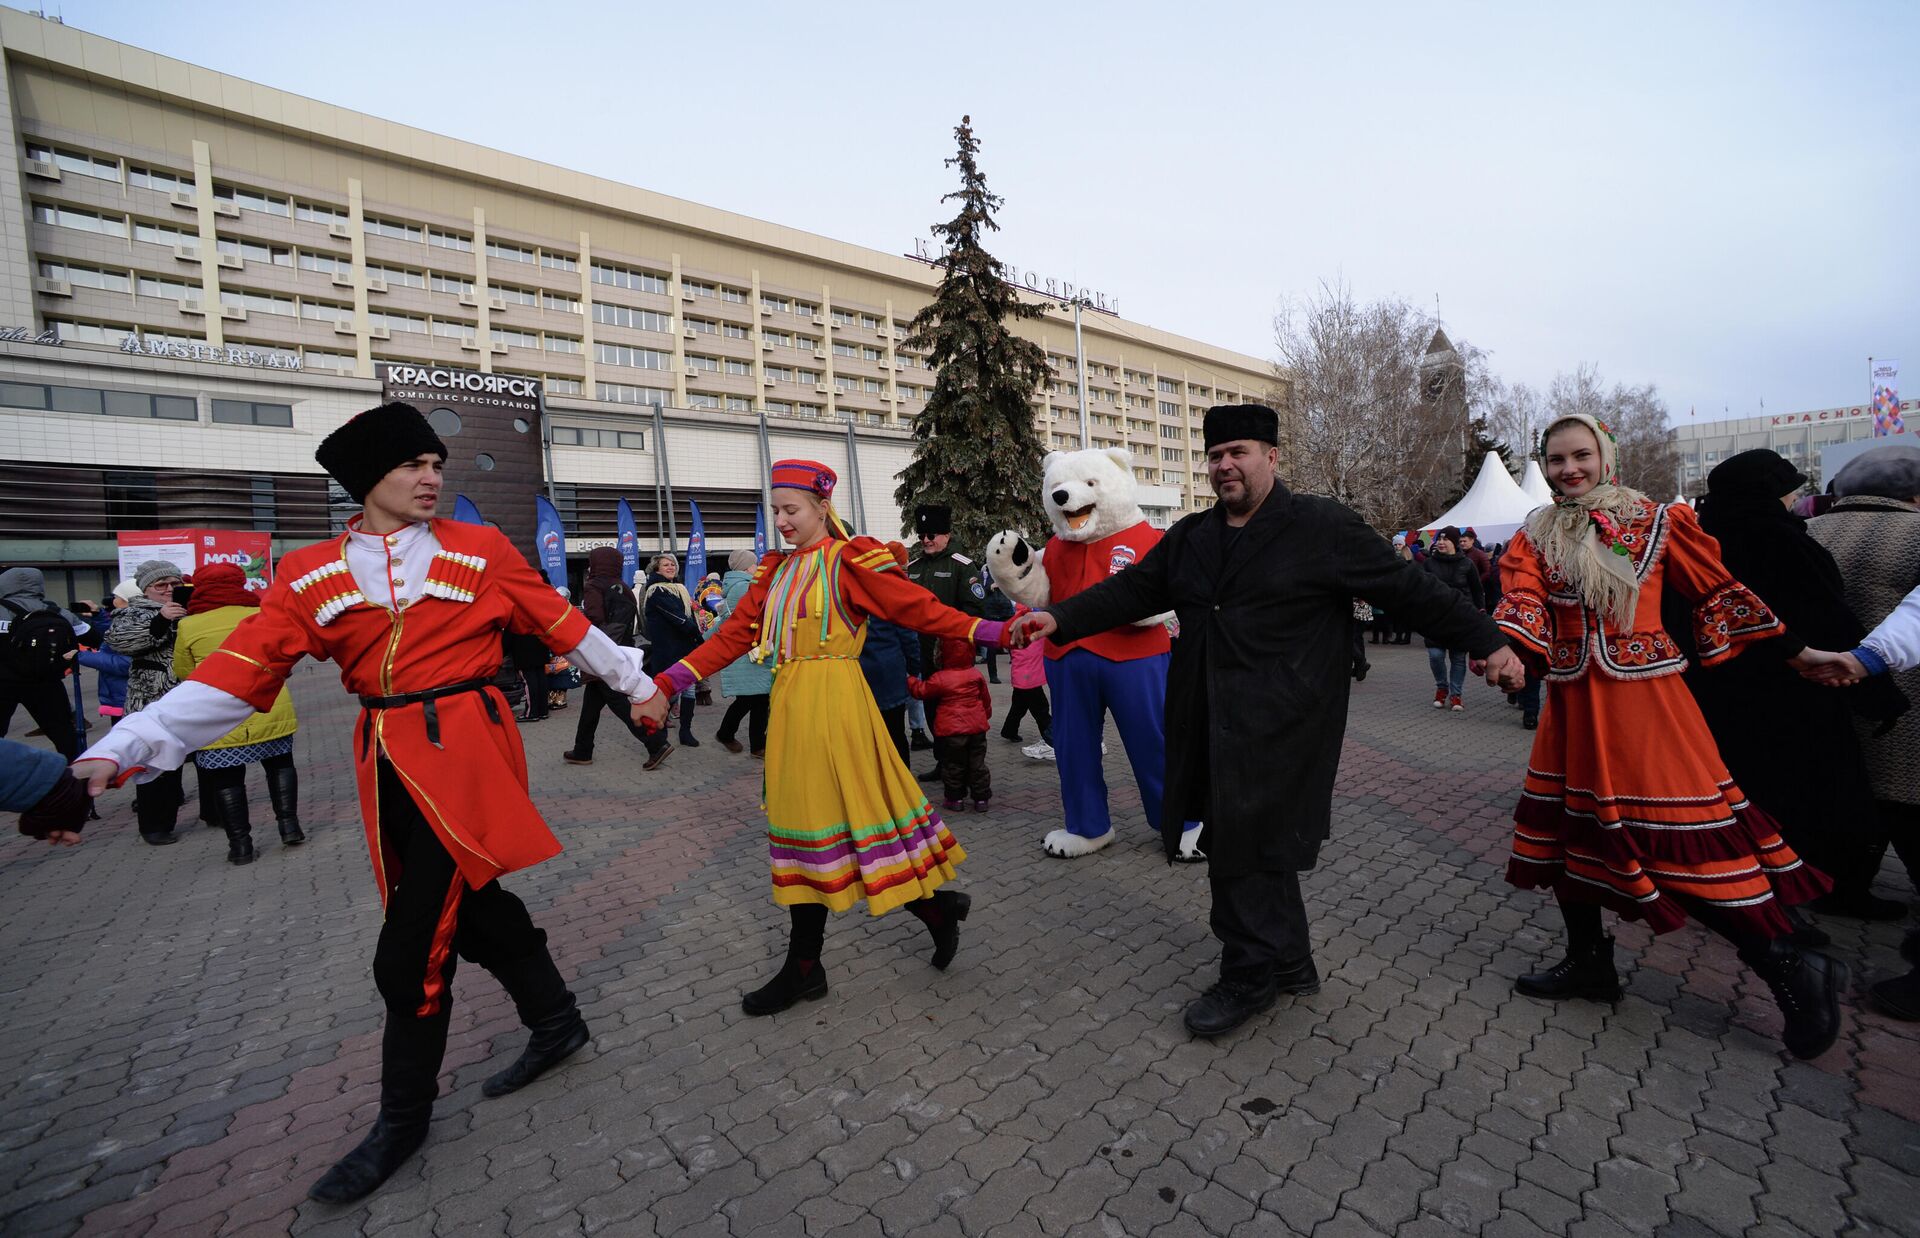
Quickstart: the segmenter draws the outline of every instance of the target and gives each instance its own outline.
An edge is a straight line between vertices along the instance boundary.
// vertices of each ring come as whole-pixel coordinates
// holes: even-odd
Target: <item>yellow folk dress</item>
[[[999,644],[1005,625],[973,618],[946,607],[903,575],[885,545],[865,537],[849,540],[829,539],[807,550],[766,556],[736,610],[702,647],[655,678],[662,690],[676,693],[747,653],[773,668],[763,804],[767,817],[774,902],[779,905],[822,904],[837,912],[864,900],[873,916],[929,896],[952,877],[966,854],[929,802],[888,735],[858,662],[870,614],[921,632]]]

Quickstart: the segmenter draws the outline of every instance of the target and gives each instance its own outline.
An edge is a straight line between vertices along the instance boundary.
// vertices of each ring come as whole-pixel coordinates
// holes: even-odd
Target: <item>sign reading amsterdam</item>
[[[417,407],[448,447],[443,494],[450,505],[453,493],[467,494],[487,520],[497,523],[524,555],[534,549],[534,498],[544,490],[540,421],[543,405],[541,380],[517,375],[484,373],[460,368],[393,362],[376,364],[384,402],[403,402]]]
[[[251,348],[215,346],[202,343],[189,343],[128,335],[121,341],[120,350],[123,354],[165,359],[207,362],[253,368],[299,371],[303,368],[301,358],[295,355],[263,351]]]
[[[1046,297],[1067,302],[1081,299],[1086,307],[1097,312],[1118,316],[1118,299],[1105,293],[1027,271],[1002,263],[999,274],[1005,282]],[[926,238],[915,238],[913,254],[905,255],[930,265],[938,265],[943,255],[936,253]]]

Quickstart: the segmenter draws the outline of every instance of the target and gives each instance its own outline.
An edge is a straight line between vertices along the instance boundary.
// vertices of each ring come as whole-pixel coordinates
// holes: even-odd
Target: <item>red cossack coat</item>
[[[303,657],[335,661],[347,692],[363,696],[391,696],[493,676],[500,665],[503,629],[534,633],[553,651],[568,651],[585,639],[590,621],[549,585],[498,530],[438,518],[431,523],[440,546],[421,599],[395,612],[372,604],[361,595],[345,560],[346,536],[286,554],[260,607],[194,673],[192,679],[240,697],[261,711],[270,707],[292,667]],[[438,699],[440,745],[429,742],[421,704],[361,712],[352,739],[364,827],[383,902],[399,877],[396,860],[381,844],[376,756],[383,750],[471,889],[559,854],[561,846],[529,798],[526,761],[510,708],[501,692],[489,687]]]

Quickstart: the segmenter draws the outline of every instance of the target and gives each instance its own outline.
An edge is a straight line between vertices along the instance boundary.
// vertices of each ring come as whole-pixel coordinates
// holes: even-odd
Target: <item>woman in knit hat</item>
[[[130,658],[124,711],[130,716],[162,698],[177,684],[172,667],[177,622],[187,614],[185,604],[175,600],[175,590],[183,584],[183,573],[174,563],[156,558],[138,564],[132,580],[141,593],[115,614],[105,640],[106,649]],[[135,787],[135,816],[142,839],[154,846],[167,845],[177,841],[173,832],[179,808],[184,801],[180,769],[173,769]]]
[[[743,996],[744,1011],[767,1016],[828,992],[821,956],[827,912],[848,910],[864,900],[872,916],[903,906],[928,926],[934,942],[933,964],[943,970],[953,958],[971,899],[944,889],[965,855],[889,739],[859,665],[869,616],[883,617],[923,633],[1004,645],[1004,625],[952,611],[905,577],[890,549],[870,537],[850,538],[829,502],[837,479],[831,468],[811,461],[782,459],[772,466],[773,521],[792,550],[762,560],[747,592],[711,639],[657,676],[655,682],[670,697],[748,652],[774,672],[764,788],[774,902],[790,909],[790,941],[784,965],[770,983]]]
[[[1832,884],[1783,842],[1777,823],[1747,799],[1732,779],[1682,678],[1687,659],[1661,622],[1661,597],[1668,589],[1684,598],[1700,664],[1714,667],[1753,645],[1785,636],[1783,625],[1759,598],[1730,575],[1689,507],[1663,505],[1617,482],[1615,439],[1603,424],[1583,414],[1554,420],[1541,439],[1544,470],[1556,501],[1532,514],[1502,559],[1506,591],[1493,616],[1533,673],[1545,676],[1552,703],[1536,733],[1516,820],[1508,880],[1519,887],[1553,889],[1570,939],[1566,959],[1544,972],[1521,977],[1515,987],[1530,996],[1616,1000],[1622,993],[1601,908],[1667,933],[1692,918],[1727,940],[1771,990],[1785,1019],[1783,1039],[1794,1055],[1809,1059],[1826,1051],[1837,1037],[1844,968],[1821,954],[1796,948],[1785,906],[1823,896]]]
[[[196,752],[192,758],[203,775],[203,786],[218,805],[217,819],[229,840],[228,862],[238,865],[254,860],[245,772],[247,764],[261,764],[283,844],[291,847],[306,841],[297,818],[297,774],[291,753],[297,722],[290,694],[282,685],[269,710],[259,711],[226,735]],[[178,624],[172,662],[172,674],[182,682],[223,643],[239,624],[260,609],[260,594],[249,590],[243,569],[228,563],[216,563],[199,570],[184,616]]]

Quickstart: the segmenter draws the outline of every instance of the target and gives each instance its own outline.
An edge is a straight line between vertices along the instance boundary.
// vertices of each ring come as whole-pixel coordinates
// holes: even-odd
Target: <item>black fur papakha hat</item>
[[[951,511],[949,507],[941,505],[920,505],[915,512],[915,533],[922,538],[951,532]]]
[[[411,404],[394,402],[361,412],[326,437],[315,452],[315,460],[358,502],[363,502],[368,492],[392,469],[425,453],[436,453],[447,460],[449,451],[422,414]]]
[[[1270,407],[1254,404],[1209,406],[1204,416],[1204,444],[1208,450],[1222,443],[1240,440],[1254,440],[1277,446],[1278,432],[1278,414]]]

